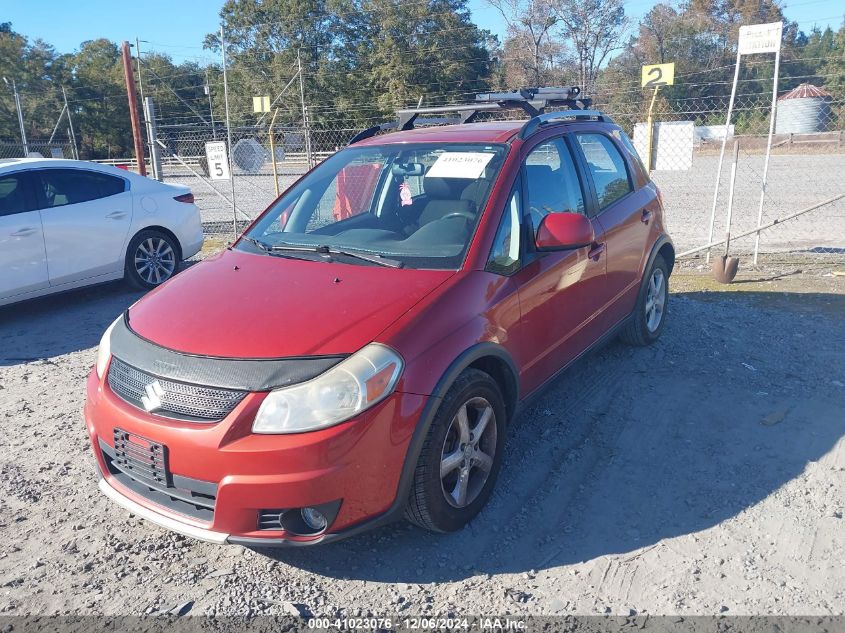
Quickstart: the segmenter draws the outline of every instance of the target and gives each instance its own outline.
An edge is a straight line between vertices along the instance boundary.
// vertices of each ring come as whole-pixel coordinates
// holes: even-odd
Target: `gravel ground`
[[[842,277],[796,274],[750,282],[747,272],[731,287],[717,287],[694,269],[682,268],[675,276],[667,329],[657,345],[643,350],[612,343],[572,367],[539,401],[515,419],[496,493],[483,513],[460,533],[436,537],[401,523],[337,544],[302,550],[254,551],[191,541],[135,518],[100,495],[81,414],[86,379],[100,334],[112,319],[139,296],[116,284],[0,309],[0,612],[7,615],[179,613],[233,615],[303,612],[319,615],[488,613],[543,614],[845,614],[845,420],[845,285]]]
[[[845,154],[775,154],[771,156],[767,184],[767,193],[763,210],[763,225],[844,192],[841,175],[845,167]],[[651,175],[663,192],[669,231],[681,252],[707,243],[719,155],[700,155],[696,154],[690,171],[656,171]],[[834,202],[761,233],[761,252],[818,249],[833,249],[842,252],[845,247],[845,198]],[[756,228],[762,182],[764,155],[749,155],[741,152],[738,162],[731,234],[736,235]],[[730,172],[730,154],[724,162],[713,237],[721,240],[724,236]],[[755,238],[750,236],[731,243],[735,252],[752,252]]]
[[[763,223],[780,218],[845,191],[842,185],[842,174],[845,170],[845,153],[822,154],[774,154],[771,158]],[[684,251],[707,243],[718,155],[696,153],[689,171],[657,171],[651,175],[664,194],[669,229],[679,250]],[[761,252],[780,252],[794,250],[826,249],[841,253],[845,247],[845,198],[808,213],[764,232],[761,239]],[[763,155],[742,152],[740,156],[735,189],[732,229],[734,235],[756,228],[763,167]],[[202,213],[207,233],[232,237],[232,205],[212,191],[210,186],[184,170],[171,169],[165,180],[191,187]],[[272,175],[264,174],[236,176],[236,198],[242,230],[247,219],[257,216],[274,198]],[[729,154],[724,163],[713,237],[720,239],[724,236],[730,161]],[[282,190],[291,185],[305,169],[303,164],[286,163],[281,166],[279,182]],[[732,246],[737,253],[753,251],[754,236],[735,241]],[[213,186],[227,198],[231,198],[231,182],[218,180]]]

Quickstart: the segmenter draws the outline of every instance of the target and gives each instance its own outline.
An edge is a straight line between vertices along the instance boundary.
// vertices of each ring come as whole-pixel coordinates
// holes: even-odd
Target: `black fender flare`
[[[674,245],[671,239],[665,234],[661,234],[654,243],[647,259],[641,275],[640,286],[637,293],[637,303],[629,316],[630,319],[636,312],[639,301],[643,300],[644,293],[646,292],[646,286],[645,282],[648,274],[660,250],[667,244],[671,247],[674,256]],[[670,278],[674,265],[674,258],[669,266],[669,274]]]
[[[661,234],[657,239],[653,245],[643,271],[643,279],[646,273],[651,267],[660,250],[667,244],[671,247],[674,255],[674,244],[667,234]],[[669,275],[670,277],[674,267],[674,257],[673,260],[670,264],[669,269]]]
[[[508,366],[512,383],[511,404],[507,404],[509,417],[512,416],[519,400],[519,375],[514,361],[510,354],[502,345],[488,341],[478,343],[465,350],[452,361],[440,378],[428,398],[416,426],[407,450],[394,504],[401,502],[404,509],[404,501],[410,490],[417,461],[427,434],[441,402],[460,374],[477,360],[487,357],[493,357],[504,362]]]

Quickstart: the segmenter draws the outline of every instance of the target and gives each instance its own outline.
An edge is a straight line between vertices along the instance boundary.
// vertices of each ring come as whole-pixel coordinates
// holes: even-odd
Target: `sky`
[[[140,39],[142,51],[154,50],[170,54],[176,62],[196,58],[200,61],[212,59],[201,47],[205,35],[219,28],[218,12],[223,0],[143,0],[139,2],[120,2],[113,0],[37,0],[1,0],[0,21],[11,21],[14,30],[32,39],[40,38],[52,44],[60,53],[73,52],[83,41],[103,37],[116,41]],[[838,28],[843,21],[843,0],[795,0],[783,3],[786,17],[798,23],[800,29],[808,33],[813,26]],[[502,37],[505,30],[504,19],[483,0],[469,0],[473,20],[481,27]],[[639,19],[655,4],[655,0],[628,0],[625,11],[634,19]]]

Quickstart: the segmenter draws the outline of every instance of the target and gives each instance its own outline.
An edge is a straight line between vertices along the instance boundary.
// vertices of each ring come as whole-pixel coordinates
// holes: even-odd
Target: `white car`
[[[125,277],[137,287],[148,289],[160,285],[175,273],[180,262],[196,254],[203,245],[203,231],[199,212],[189,187],[166,184],[117,168],[85,161],[27,158],[0,161],[0,306],[44,295]]]

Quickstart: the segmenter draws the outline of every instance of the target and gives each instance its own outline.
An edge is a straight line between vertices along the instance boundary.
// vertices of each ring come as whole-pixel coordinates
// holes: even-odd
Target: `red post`
[[[131,57],[129,49],[129,43],[124,41],[121,48],[125,80],[133,135],[136,158],[140,175],[146,176],[146,171],[143,144],[140,129],[138,112],[137,107],[137,99]]]

